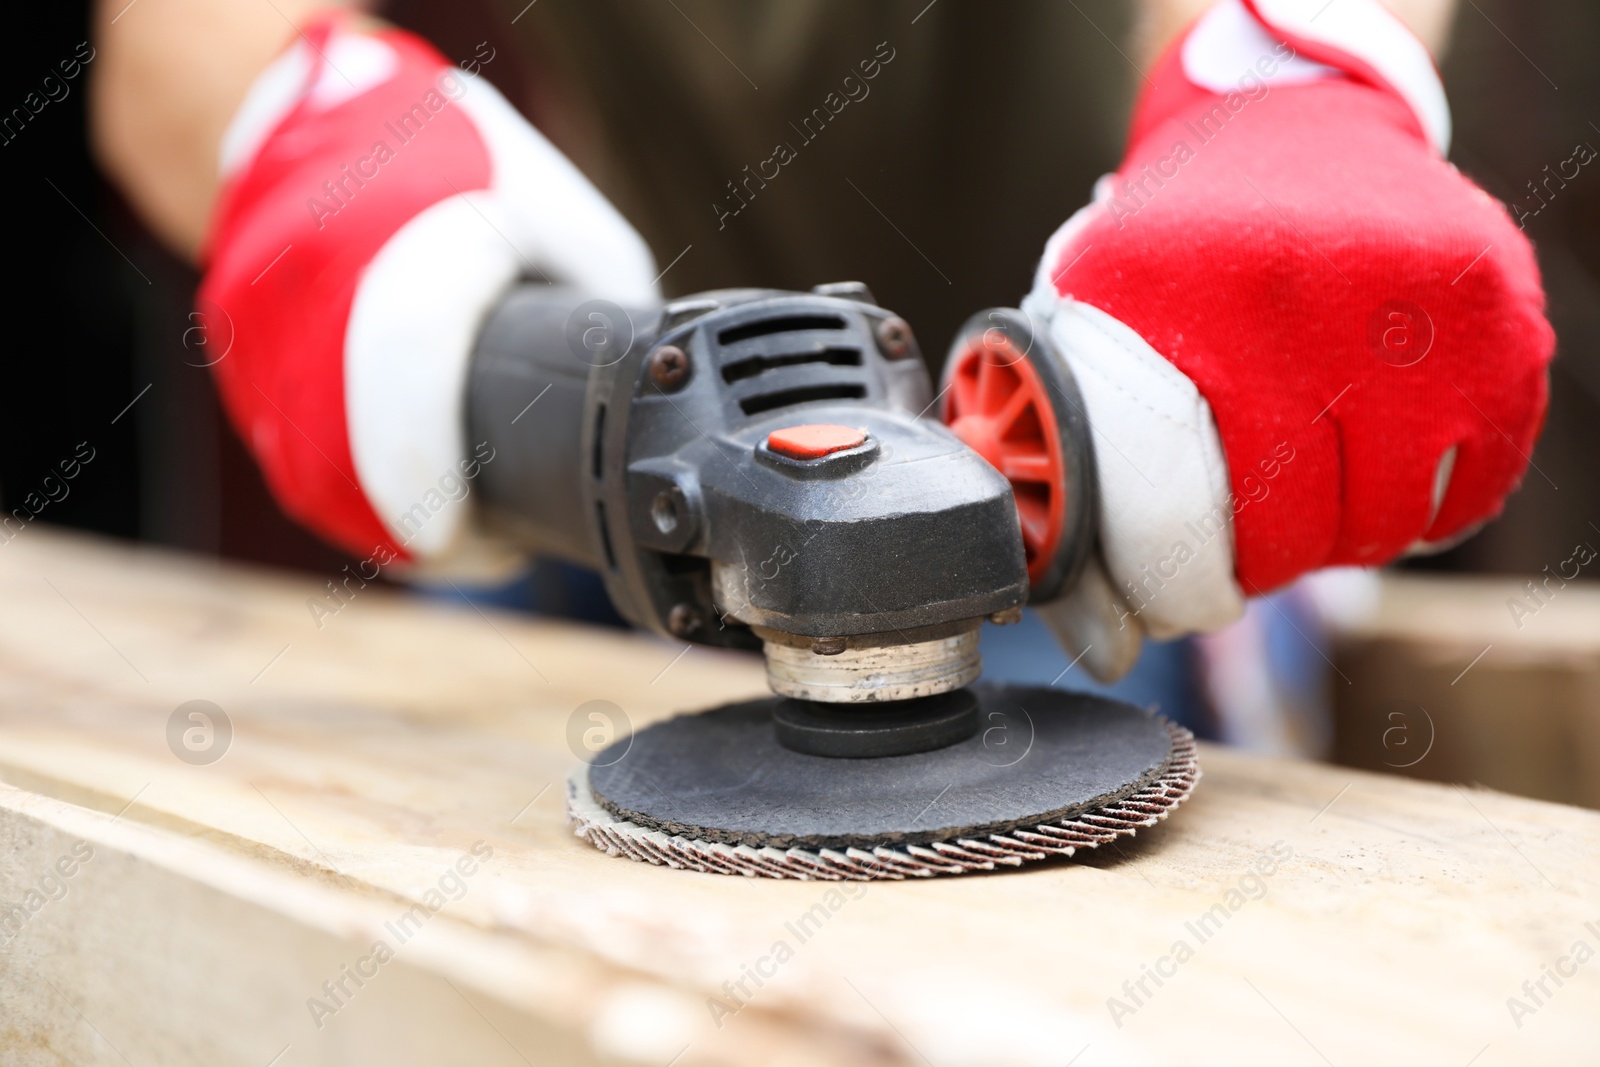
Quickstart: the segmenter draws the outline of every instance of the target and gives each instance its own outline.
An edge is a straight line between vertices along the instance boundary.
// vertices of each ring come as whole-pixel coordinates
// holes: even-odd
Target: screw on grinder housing
[[[469,433],[494,445],[499,459],[481,475],[490,518],[538,550],[597,569],[620,613],[639,626],[708,645],[764,648],[772,689],[786,697],[833,703],[903,701],[957,690],[979,676],[978,629],[985,617],[1014,618],[1029,591],[1024,542],[1010,484],[984,458],[926,412],[933,406],[932,387],[908,325],[875,304],[864,286],[848,282],[804,293],[738,289],[705,293],[654,309],[624,309],[559,286],[525,285],[513,291],[492,314],[479,338],[468,389]]]

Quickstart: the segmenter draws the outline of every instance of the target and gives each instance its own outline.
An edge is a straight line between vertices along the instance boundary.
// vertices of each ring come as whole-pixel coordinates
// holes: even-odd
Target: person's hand
[[[1132,666],[1144,634],[1159,638],[1219,628],[1240,614],[1245,596],[1268,592],[1315,568],[1343,564],[1369,566],[1458,540],[1496,513],[1523,474],[1542,421],[1553,342],[1532,250],[1503,207],[1445,161],[1450,119],[1437,74],[1423,46],[1374,0],[1226,0],[1202,17],[1153,68],[1134,117],[1126,160],[1049,243],[1024,311],[1053,338],[1075,374],[1093,432],[1100,505],[1098,554],[1073,592],[1041,613],[1098,677],[1115,678]]]
[[[483,79],[451,65],[421,39],[393,28],[360,29],[344,16],[326,15],[303,28],[300,39],[259,78],[223,142],[224,187],[202,257],[206,265],[192,340],[200,362],[213,363],[226,408],[282,505],[303,524],[356,555],[384,562],[435,559],[459,546],[469,509],[451,505],[483,459],[464,438],[464,392],[468,358],[482,318],[518,277],[565,282],[632,307],[658,302],[654,262],[643,241],[590,183]]]

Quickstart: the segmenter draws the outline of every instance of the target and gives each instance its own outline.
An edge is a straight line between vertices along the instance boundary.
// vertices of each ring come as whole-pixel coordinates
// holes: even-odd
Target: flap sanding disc
[[[963,741],[931,751],[869,759],[841,759],[796,752],[779,744],[771,718],[777,697],[734,704],[657,723],[601,752],[572,782],[571,808],[579,833],[603,849],[673,866],[785,877],[898,877],[978,869],[1071,853],[1152,825],[1187,796],[1199,774],[1191,734],[1131,705],[1079,693],[1039,688],[978,687],[980,730]]]

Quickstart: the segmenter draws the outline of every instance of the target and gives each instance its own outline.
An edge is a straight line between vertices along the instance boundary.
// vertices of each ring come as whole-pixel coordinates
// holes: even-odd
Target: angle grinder
[[[978,686],[980,625],[1017,622],[1026,601],[1047,602],[1071,588],[1094,545],[1093,454],[1084,408],[1068,367],[1020,311],[999,308],[975,315],[957,336],[937,398],[910,327],[856,282],[798,291],[713,290],[654,308],[624,308],[557,285],[525,285],[512,290],[487,320],[473,354],[467,407],[471,440],[491,442],[499,458],[480,475],[487,521],[537,552],[597,569],[616,608],[633,624],[690,642],[762,651],[773,696],[664,720],[601,751],[569,781],[569,809],[577,834],[611,854],[703,872],[824,879],[898,878],[991,869],[1096,846],[1154,823],[1187,797],[1199,775],[1190,733],[1129,705],[1063,690]]]

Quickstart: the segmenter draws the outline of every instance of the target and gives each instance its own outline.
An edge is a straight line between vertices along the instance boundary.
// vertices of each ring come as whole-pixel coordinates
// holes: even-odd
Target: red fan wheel
[[[1023,351],[1003,331],[992,329],[972,334],[951,358],[942,417],[953,432],[1011,482],[1018,511],[1030,581],[1038,583],[1050,568],[1063,532],[1068,505],[1061,437],[1047,387]]]

